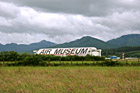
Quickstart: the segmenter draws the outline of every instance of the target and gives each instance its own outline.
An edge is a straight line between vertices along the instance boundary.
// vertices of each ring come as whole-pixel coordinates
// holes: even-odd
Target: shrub
[[[103,67],[104,66],[118,66],[119,64],[119,62],[118,61],[106,60],[106,61],[101,63]]]
[[[42,61],[43,60],[39,58],[41,57],[36,56],[32,56],[30,57],[26,57],[23,62],[23,65],[27,66],[28,65],[36,66],[40,64]]]

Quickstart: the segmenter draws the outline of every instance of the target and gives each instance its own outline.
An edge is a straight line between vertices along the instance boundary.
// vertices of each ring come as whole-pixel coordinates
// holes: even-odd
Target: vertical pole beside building
[[[122,52],[122,60],[124,60],[124,52]]]
[[[99,49],[99,56],[101,56],[101,51],[103,50]]]

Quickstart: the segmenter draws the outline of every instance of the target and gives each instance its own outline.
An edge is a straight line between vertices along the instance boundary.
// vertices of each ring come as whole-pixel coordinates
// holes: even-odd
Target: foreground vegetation
[[[140,67],[46,67],[0,67],[0,93],[50,93],[67,93],[65,92],[72,93],[139,93],[140,91]]]

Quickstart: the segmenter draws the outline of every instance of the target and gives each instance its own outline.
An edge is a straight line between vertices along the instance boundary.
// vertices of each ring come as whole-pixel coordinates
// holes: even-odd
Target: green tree
[[[41,61],[42,63],[42,61],[39,57],[39,56],[34,55],[32,56],[29,57],[29,56],[25,58],[23,64],[27,66],[28,65],[36,66],[40,64]]]
[[[17,61],[17,57],[20,55],[18,53],[14,51],[10,51],[9,54],[9,58],[10,56],[9,61]]]
[[[2,51],[4,52],[0,52],[1,60],[1,62],[2,60],[4,65],[4,62],[9,60],[9,52],[7,51]]]

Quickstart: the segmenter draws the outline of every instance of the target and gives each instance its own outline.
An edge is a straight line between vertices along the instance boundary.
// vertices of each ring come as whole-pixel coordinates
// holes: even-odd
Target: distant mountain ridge
[[[82,39],[77,39],[77,40],[66,43],[60,44],[55,45],[57,46],[51,46],[54,48],[60,48],[73,47],[94,47],[103,49],[108,48],[113,48],[113,46],[103,41],[89,36],[85,36],[85,37],[80,38]]]
[[[0,51],[12,51],[21,52],[25,52],[30,51],[36,49],[48,47],[56,45],[55,43],[48,41],[43,40],[37,43],[33,43],[28,45],[24,44],[20,44],[12,43],[4,45],[0,44]]]
[[[69,42],[61,44],[57,44],[49,41],[43,40],[39,42],[30,44],[29,45],[23,44],[19,44],[13,43],[4,45],[0,44],[0,51],[10,51],[25,52],[30,52],[28,51],[32,52],[34,50],[42,48],[59,48],[74,47],[95,47],[101,49],[108,49],[121,47],[130,46],[134,47],[139,46],[140,46],[140,34],[130,34],[128,35],[124,35],[118,38],[110,40],[106,42],[103,41],[89,36],[86,36],[76,40]]]
[[[140,46],[140,34],[127,34],[129,35],[124,35],[118,38],[110,40],[107,42],[108,44],[115,45],[119,47],[126,46]]]

